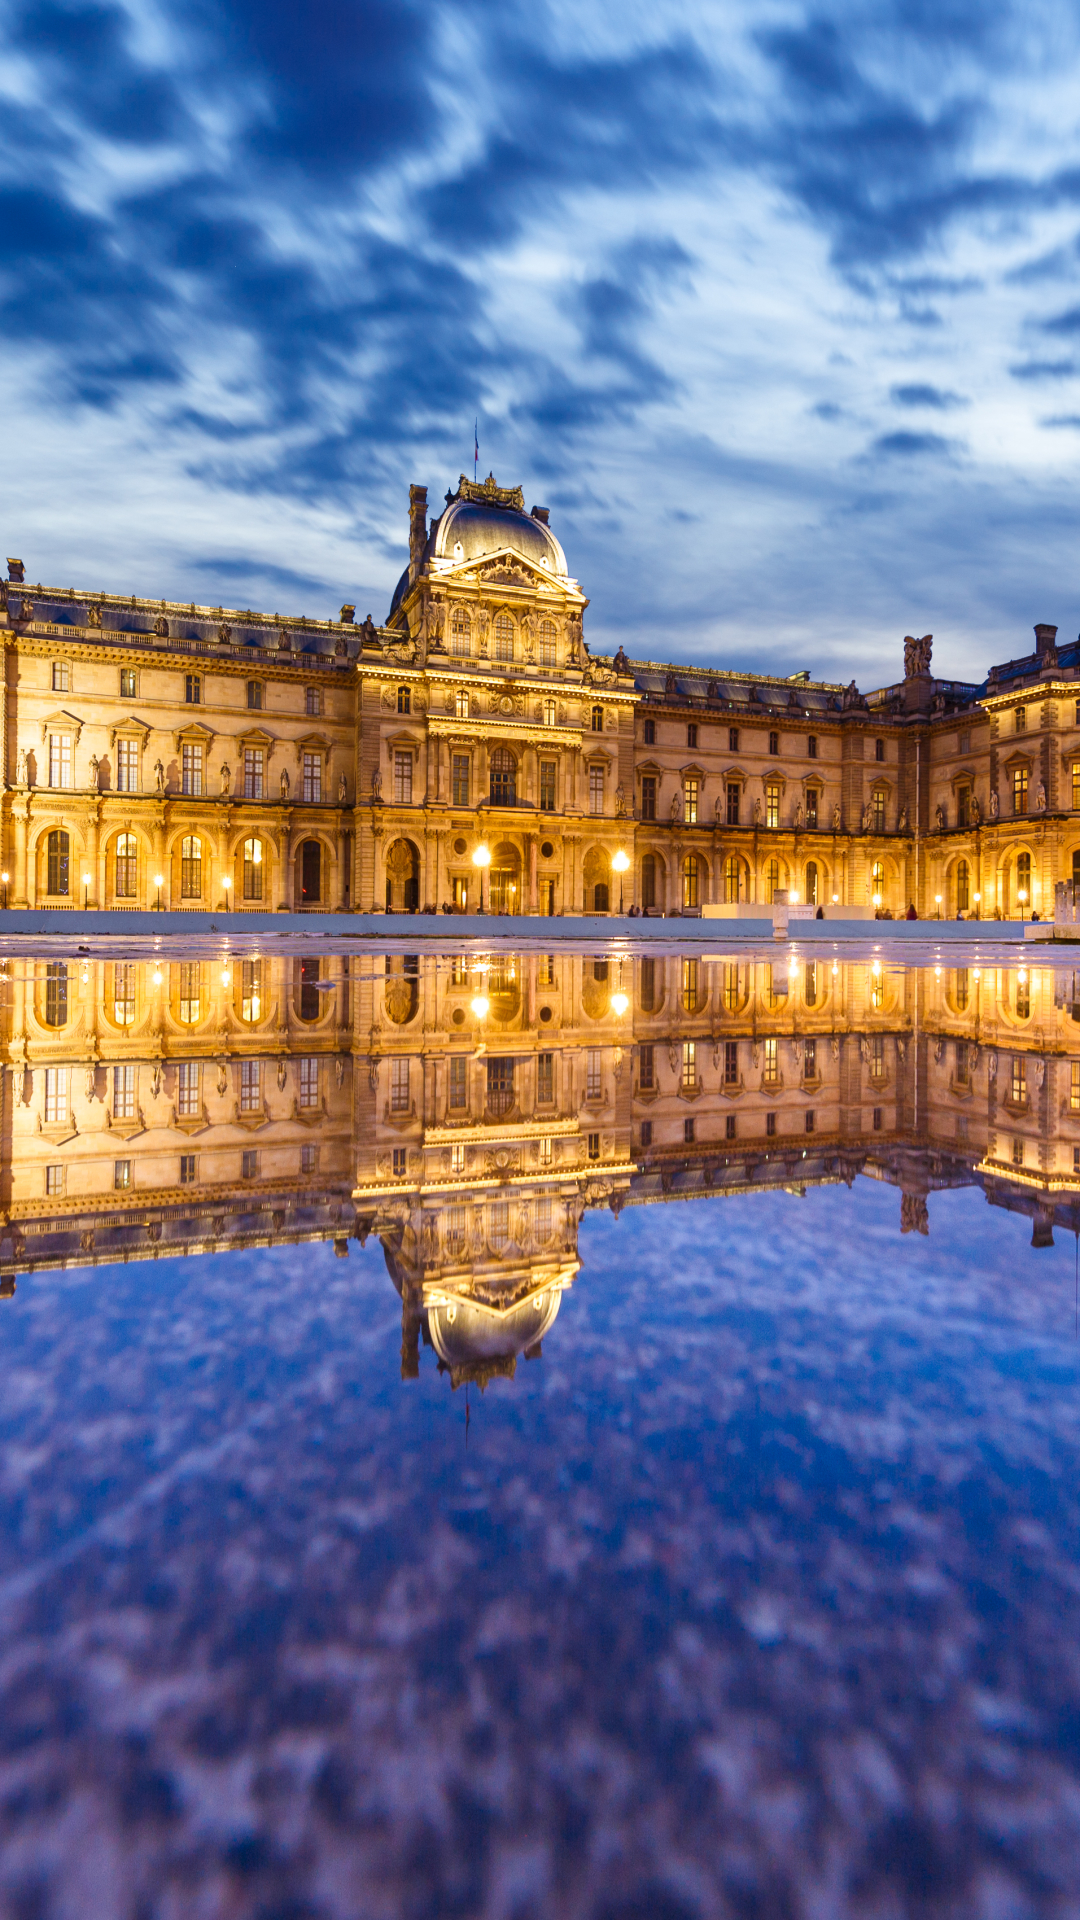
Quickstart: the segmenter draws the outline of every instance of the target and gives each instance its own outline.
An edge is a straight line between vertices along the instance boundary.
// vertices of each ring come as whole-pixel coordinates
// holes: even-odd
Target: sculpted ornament
[[[25,748],[20,748],[17,755],[16,772],[16,784],[20,786],[27,785],[28,770],[27,765],[27,753]]]
[[[1036,811],[1041,812],[1046,811],[1047,799],[1045,785],[1040,783],[1036,796]]]
[[[230,796],[231,784],[231,768],[227,762],[222,765],[220,777],[220,789],[222,798],[227,798]]]
[[[160,798],[165,796],[166,786],[165,768],[160,758],[155,764],[154,770],[157,796]]]
[[[904,642],[904,662],[905,678],[912,678],[922,674],[929,674],[931,670],[932,636],[928,634],[919,639],[906,635]]]
[[[833,831],[841,831],[841,821],[842,817],[840,804],[836,803],[833,809]]]
[[[290,777],[287,769],[283,768],[280,777],[280,796],[282,801],[288,803],[290,796]]]
[[[100,629],[102,625],[102,614],[101,607],[95,603],[87,607],[87,625],[93,628]]]
[[[997,790],[995,789],[990,793],[989,811],[991,820],[997,820],[999,812],[999,802]]]

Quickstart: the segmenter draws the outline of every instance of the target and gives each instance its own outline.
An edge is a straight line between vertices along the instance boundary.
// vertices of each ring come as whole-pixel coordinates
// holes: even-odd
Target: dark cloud
[[[906,408],[921,408],[944,411],[966,406],[970,403],[966,398],[950,390],[940,389],[927,383],[912,383],[892,386],[890,396],[894,404]]]
[[[832,422],[842,417],[845,410],[836,403],[823,401],[815,404],[810,410],[813,416],[825,421]]]
[[[900,430],[880,436],[874,441],[872,451],[880,455],[905,457],[929,455],[937,457],[954,455],[962,443],[933,433],[920,433]]]
[[[1080,306],[1075,306],[1041,322],[1042,330],[1048,334],[1070,336],[1080,333]]]
[[[1037,381],[1070,377],[1080,370],[1077,363],[1070,359],[1059,359],[1054,361],[1036,360],[1015,364],[1009,367],[1009,374],[1018,380]]]
[[[1062,414],[1043,417],[1040,421],[1040,425],[1049,428],[1080,428],[1080,415],[1074,414]]]

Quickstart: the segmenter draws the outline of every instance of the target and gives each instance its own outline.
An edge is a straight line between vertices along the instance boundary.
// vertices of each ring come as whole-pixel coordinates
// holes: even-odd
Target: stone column
[[[424,892],[420,903],[422,908],[427,905],[437,912],[439,903],[439,829],[432,825],[426,825],[424,830],[425,836],[425,861]]]
[[[148,877],[148,904],[152,907],[156,906],[158,891],[155,883],[158,873],[162,876],[163,883],[161,891],[163,909],[170,907],[170,875],[165,863],[165,826],[164,809],[159,809],[154,816],[152,836],[153,840],[152,870]]]
[[[17,908],[26,908],[30,903],[28,895],[27,854],[29,798],[25,796],[15,802],[13,813],[15,831],[14,884],[11,904]]]
[[[530,915],[535,915],[539,912],[538,895],[538,842],[536,834],[529,834],[527,838],[527,854],[528,866],[527,895],[528,903],[527,910]]]
[[[224,907],[226,894],[224,880],[229,870],[228,850],[229,830],[229,819],[227,813],[223,813],[215,823],[216,829],[217,852],[216,854],[218,907]]]
[[[100,799],[96,798],[87,817],[87,841],[86,870],[91,874],[91,885],[89,891],[89,906],[93,908],[98,907],[104,899],[104,892],[100,867],[100,822],[101,804]]]

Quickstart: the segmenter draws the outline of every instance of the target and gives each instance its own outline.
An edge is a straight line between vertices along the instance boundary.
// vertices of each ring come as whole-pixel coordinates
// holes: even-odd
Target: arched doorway
[[[604,850],[593,847],[586,854],[583,865],[583,910],[587,913],[607,913],[610,909],[611,866],[609,854]]]
[[[46,845],[47,893],[53,897],[67,897],[70,890],[70,837],[65,830],[55,829],[49,832]]]
[[[300,855],[301,905],[319,904],[322,899],[322,846],[317,840],[308,839],[301,844]]]
[[[816,907],[819,902],[819,869],[816,861],[809,861],[806,866],[804,896],[805,903]]]
[[[414,844],[407,839],[398,839],[389,846],[386,858],[385,905],[388,912],[417,912],[419,905],[420,855]]]

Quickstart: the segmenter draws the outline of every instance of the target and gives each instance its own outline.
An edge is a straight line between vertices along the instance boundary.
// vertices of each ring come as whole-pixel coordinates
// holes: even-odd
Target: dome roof
[[[474,483],[462,475],[457,494],[451,496],[441,516],[432,523],[418,570],[405,569],[397,584],[390,611],[392,617],[415,579],[434,561],[446,566],[467,565],[507,550],[565,582],[568,573],[564,551],[538,509],[526,514],[521,488],[499,489],[491,475],[485,483]]]
[[[433,1348],[451,1373],[453,1386],[467,1378],[482,1379],[487,1372],[506,1372],[512,1377],[516,1358],[529,1347],[534,1347],[549,1330],[559,1311],[562,1291],[557,1283],[516,1301],[513,1305],[500,1309],[466,1294],[428,1306],[428,1322]]]

